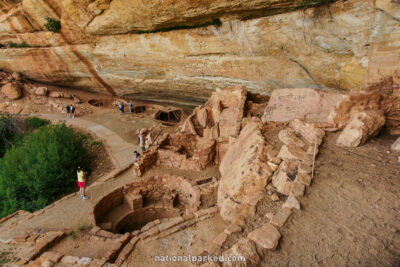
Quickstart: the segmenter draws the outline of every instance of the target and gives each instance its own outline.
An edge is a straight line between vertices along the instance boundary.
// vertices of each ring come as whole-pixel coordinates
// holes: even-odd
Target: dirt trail
[[[383,135],[375,139],[364,146],[352,149],[335,147],[336,134],[329,134],[322,147],[316,163],[315,175],[312,186],[301,200],[302,210],[294,212],[286,225],[281,229],[282,237],[278,250],[274,252],[270,252],[264,260],[261,266],[400,266],[400,164],[397,158],[400,153],[387,153],[396,137]]]
[[[37,215],[30,219],[27,219],[27,216],[23,216],[18,222],[11,227],[7,224],[0,224],[0,240],[8,240],[13,238],[14,236],[27,229],[40,229],[45,232],[52,230],[61,230],[65,228],[74,229],[78,228],[78,226],[87,223],[90,214],[93,210],[95,204],[99,201],[101,197],[118,187],[122,186],[133,181],[135,178],[132,171],[128,170],[117,178],[103,183],[98,184],[88,188],[87,191],[88,200],[84,201],[77,196],[71,198],[63,201],[45,211],[43,214]]]

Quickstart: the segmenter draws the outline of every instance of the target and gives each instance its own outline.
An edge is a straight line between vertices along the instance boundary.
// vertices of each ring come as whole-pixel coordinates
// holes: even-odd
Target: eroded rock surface
[[[303,119],[312,122],[327,122],[327,118],[332,108],[337,105],[339,101],[343,99],[344,95],[336,93],[326,93],[314,89],[304,88],[291,88],[289,89],[279,89],[272,92],[270,100],[262,118],[263,122],[273,121],[274,122],[287,122],[296,119]]]
[[[274,1],[266,0],[238,1],[156,1],[101,1],[86,1],[68,0],[40,1],[25,0],[21,1],[1,1],[3,18],[0,22],[1,43],[13,42],[19,44],[23,42],[37,47],[0,49],[0,68],[10,72],[16,71],[33,80],[120,95],[131,94],[138,98],[157,100],[168,98],[175,101],[196,104],[204,102],[216,87],[224,88],[239,85],[246,85],[249,90],[256,93],[265,93],[277,88],[334,88],[349,89],[363,86],[367,82],[378,81],[382,75],[393,75],[397,84],[400,78],[394,73],[400,66],[398,39],[400,35],[397,18],[398,5],[384,1],[362,0],[338,1],[330,5],[284,13],[298,6],[299,1]],[[60,19],[62,24],[61,33],[47,32],[44,26],[46,16]],[[202,24],[221,17],[222,24],[196,28],[173,30],[182,26]],[[153,30],[167,27],[173,31],[143,34],[127,32],[138,30]]]
[[[252,121],[245,126],[236,140],[229,147],[220,165],[221,179],[218,191],[218,205],[220,209],[221,216],[226,220],[231,221],[243,211],[251,198],[255,193],[263,190],[270,178],[273,172],[266,162],[266,143],[264,138],[261,133],[260,129],[263,125],[258,121]]]

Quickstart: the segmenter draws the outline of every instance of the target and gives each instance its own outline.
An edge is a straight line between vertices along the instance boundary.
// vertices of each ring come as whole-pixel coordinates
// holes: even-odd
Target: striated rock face
[[[162,1],[156,0],[138,0],[134,1],[124,0],[98,0],[92,1],[70,0],[64,0],[65,10],[71,18],[78,22],[82,30],[88,33],[102,35],[127,33],[135,31],[151,31],[171,27],[187,26],[203,24],[209,22],[213,19],[222,18],[242,18],[258,16],[265,14],[270,15],[289,11],[299,7],[298,0],[292,0],[281,1],[273,0],[233,0],[229,1],[223,0],[184,0],[176,1],[166,0]]]
[[[359,0],[339,1],[331,4],[303,10],[296,0],[233,0],[160,1],[96,0],[34,0],[12,1],[0,0],[0,43],[25,43],[41,47],[0,49],[0,68],[10,72],[17,71],[34,80],[119,95],[132,95],[146,99],[176,101],[194,104],[204,102],[215,88],[244,85],[252,92],[265,94],[276,88],[335,88],[348,89],[362,86],[367,82],[377,81],[383,75],[392,75],[398,85],[400,78],[394,71],[400,67],[400,30],[398,18],[400,4],[394,1],[380,0]],[[44,26],[46,17],[60,18],[62,25],[61,33],[47,32]],[[209,24],[214,20],[215,25],[193,28],[189,27]],[[161,32],[140,34],[144,31],[157,31]],[[220,19],[223,25],[217,26],[216,19]]]

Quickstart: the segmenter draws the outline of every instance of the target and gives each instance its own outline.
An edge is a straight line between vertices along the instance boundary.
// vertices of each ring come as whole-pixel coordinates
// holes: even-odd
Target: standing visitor
[[[71,104],[70,109],[71,114],[72,118],[74,118],[75,106],[74,108],[73,104]]]
[[[145,140],[146,136],[144,132],[145,131],[141,132],[138,138],[139,146],[141,149],[143,153],[145,150]]]
[[[133,104],[131,100],[129,103],[130,114],[131,113],[133,113]]]
[[[120,114],[121,116],[124,112],[124,105],[121,101],[119,105]]]
[[[78,186],[80,189],[80,196],[83,200],[87,200],[88,198],[85,194],[86,181],[86,177],[87,173],[80,167],[78,167],[77,172],[78,182]]]
[[[67,118],[71,117],[70,116],[70,107],[67,103],[66,110],[67,114]]]

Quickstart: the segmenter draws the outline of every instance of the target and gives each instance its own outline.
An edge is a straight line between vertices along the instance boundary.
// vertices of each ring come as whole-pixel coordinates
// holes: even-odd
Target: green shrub
[[[85,224],[82,224],[78,226],[78,230],[81,232],[88,230],[91,230],[92,228],[92,224],[88,224],[84,223]]]
[[[0,117],[0,159],[4,154],[7,148],[11,147],[12,143],[12,139],[14,138],[17,133],[17,129],[15,125],[13,120],[9,117]]]
[[[25,43],[25,42],[20,43],[8,42],[8,47],[13,48],[26,48],[39,47],[34,45],[33,45]]]
[[[72,230],[69,235],[71,238],[72,239],[76,239],[76,233]]]
[[[47,17],[45,18],[47,22],[46,21],[45,28],[49,31],[56,32],[56,33],[60,32],[61,28],[61,24],[59,20],[56,20],[49,17]]]
[[[330,0],[302,0],[299,5],[305,7],[314,6],[320,4],[328,4],[334,1]]]
[[[81,134],[75,133],[72,128],[62,125],[50,125],[39,128],[37,132],[27,134],[15,145],[5,153],[4,158],[0,160],[0,218],[20,209],[31,211],[37,210],[42,208],[54,201],[66,193],[70,192],[76,185],[76,170],[77,166],[81,166],[85,168],[89,166],[89,161],[87,153],[87,137]]]
[[[25,126],[31,129],[36,129],[49,124],[51,122],[48,120],[43,119],[36,117],[28,117],[24,120]]]

